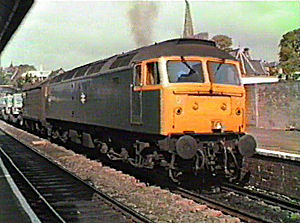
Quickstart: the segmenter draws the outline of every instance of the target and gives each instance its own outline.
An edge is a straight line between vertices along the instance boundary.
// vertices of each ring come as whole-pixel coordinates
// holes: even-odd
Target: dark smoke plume
[[[131,30],[134,36],[135,41],[138,46],[141,46],[149,44],[153,42],[152,39],[152,34],[154,26],[154,21],[158,14],[158,9],[157,5],[153,2],[145,1],[141,2],[137,2],[133,4],[135,5],[128,11],[128,15],[131,27]]]

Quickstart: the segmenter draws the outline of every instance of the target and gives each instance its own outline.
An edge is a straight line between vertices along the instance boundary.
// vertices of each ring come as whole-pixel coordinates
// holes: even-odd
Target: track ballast
[[[153,222],[150,220],[105,194],[97,190],[90,185],[82,181],[78,178],[56,165],[45,157],[42,156],[30,148],[18,142],[14,139],[0,132],[0,141],[2,145],[0,149],[2,160],[12,176],[20,190],[36,214],[42,222],[134,222]]]

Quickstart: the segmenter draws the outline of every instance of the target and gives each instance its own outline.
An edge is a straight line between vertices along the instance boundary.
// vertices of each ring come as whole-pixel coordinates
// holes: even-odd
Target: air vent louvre
[[[196,44],[205,45],[212,46],[216,46],[215,42],[207,40],[193,39],[178,39],[177,42],[178,45],[185,44]]]
[[[91,75],[100,71],[103,66],[107,61],[102,61],[96,64],[93,64],[92,66],[88,71],[87,75]]]
[[[119,67],[128,66],[131,61],[136,54],[137,53],[131,53],[133,54],[128,54],[119,56],[112,64],[110,67],[110,69],[113,69]]]

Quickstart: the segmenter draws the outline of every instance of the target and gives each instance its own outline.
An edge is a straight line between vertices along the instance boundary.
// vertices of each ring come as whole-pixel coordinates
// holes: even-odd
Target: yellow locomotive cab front
[[[241,83],[241,77],[237,61],[225,60],[212,58],[190,57],[169,57],[162,60],[165,65],[168,79],[168,83],[162,88],[161,105],[161,132],[163,135],[184,134],[207,134],[228,132],[241,133],[245,131],[245,113],[244,109],[245,101],[245,91]]]

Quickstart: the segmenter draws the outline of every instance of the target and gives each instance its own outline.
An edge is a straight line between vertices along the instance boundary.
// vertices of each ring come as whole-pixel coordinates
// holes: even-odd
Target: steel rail
[[[281,207],[283,209],[288,210],[292,212],[300,212],[300,204],[298,204],[292,203],[282,199],[280,199],[270,195],[261,193],[259,192],[250,190],[236,185],[226,183],[222,183],[224,184],[220,187],[224,190],[231,191],[240,194],[245,195],[253,199],[260,200],[258,199],[263,199],[264,202],[272,205]]]
[[[27,148],[34,153],[42,158],[46,161],[55,166],[66,173],[67,174],[83,184],[93,191],[93,192],[97,194],[106,201],[114,206],[114,208],[118,210],[124,215],[131,219],[135,222],[151,223],[155,222],[151,220],[145,216],[139,213],[133,209],[125,205],[113,198],[86,182],[81,179],[68,170],[60,166],[49,158],[44,155],[40,153],[31,145],[18,140],[15,136],[11,135],[7,132],[3,130],[0,130],[3,132],[8,136],[12,138]],[[32,184],[30,186],[34,187]]]
[[[66,222],[55,210],[51,205],[45,198],[34,186],[15,164],[13,161],[5,151],[0,147],[0,152],[14,169],[14,170],[18,171],[17,172],[27,184],[31,189],[43,202],[57,219],[57,223],[58,222],[66,223]]]
[[[192,192],[180,187],[175,188],[177,189],[172,190],[172,192],[182,195],[182,196],[193,200],[197,202],[204,202],[208,206],[215,209],[219,209],[221,211],[230,215],[235,216],[239,218],[243,221],[251,223],[273,223],[273,221],[264,219],[254,214],[248,212],[244,212],[236,208],[230,206],[224,203],[217,201],[206,196],[205,195]]]

